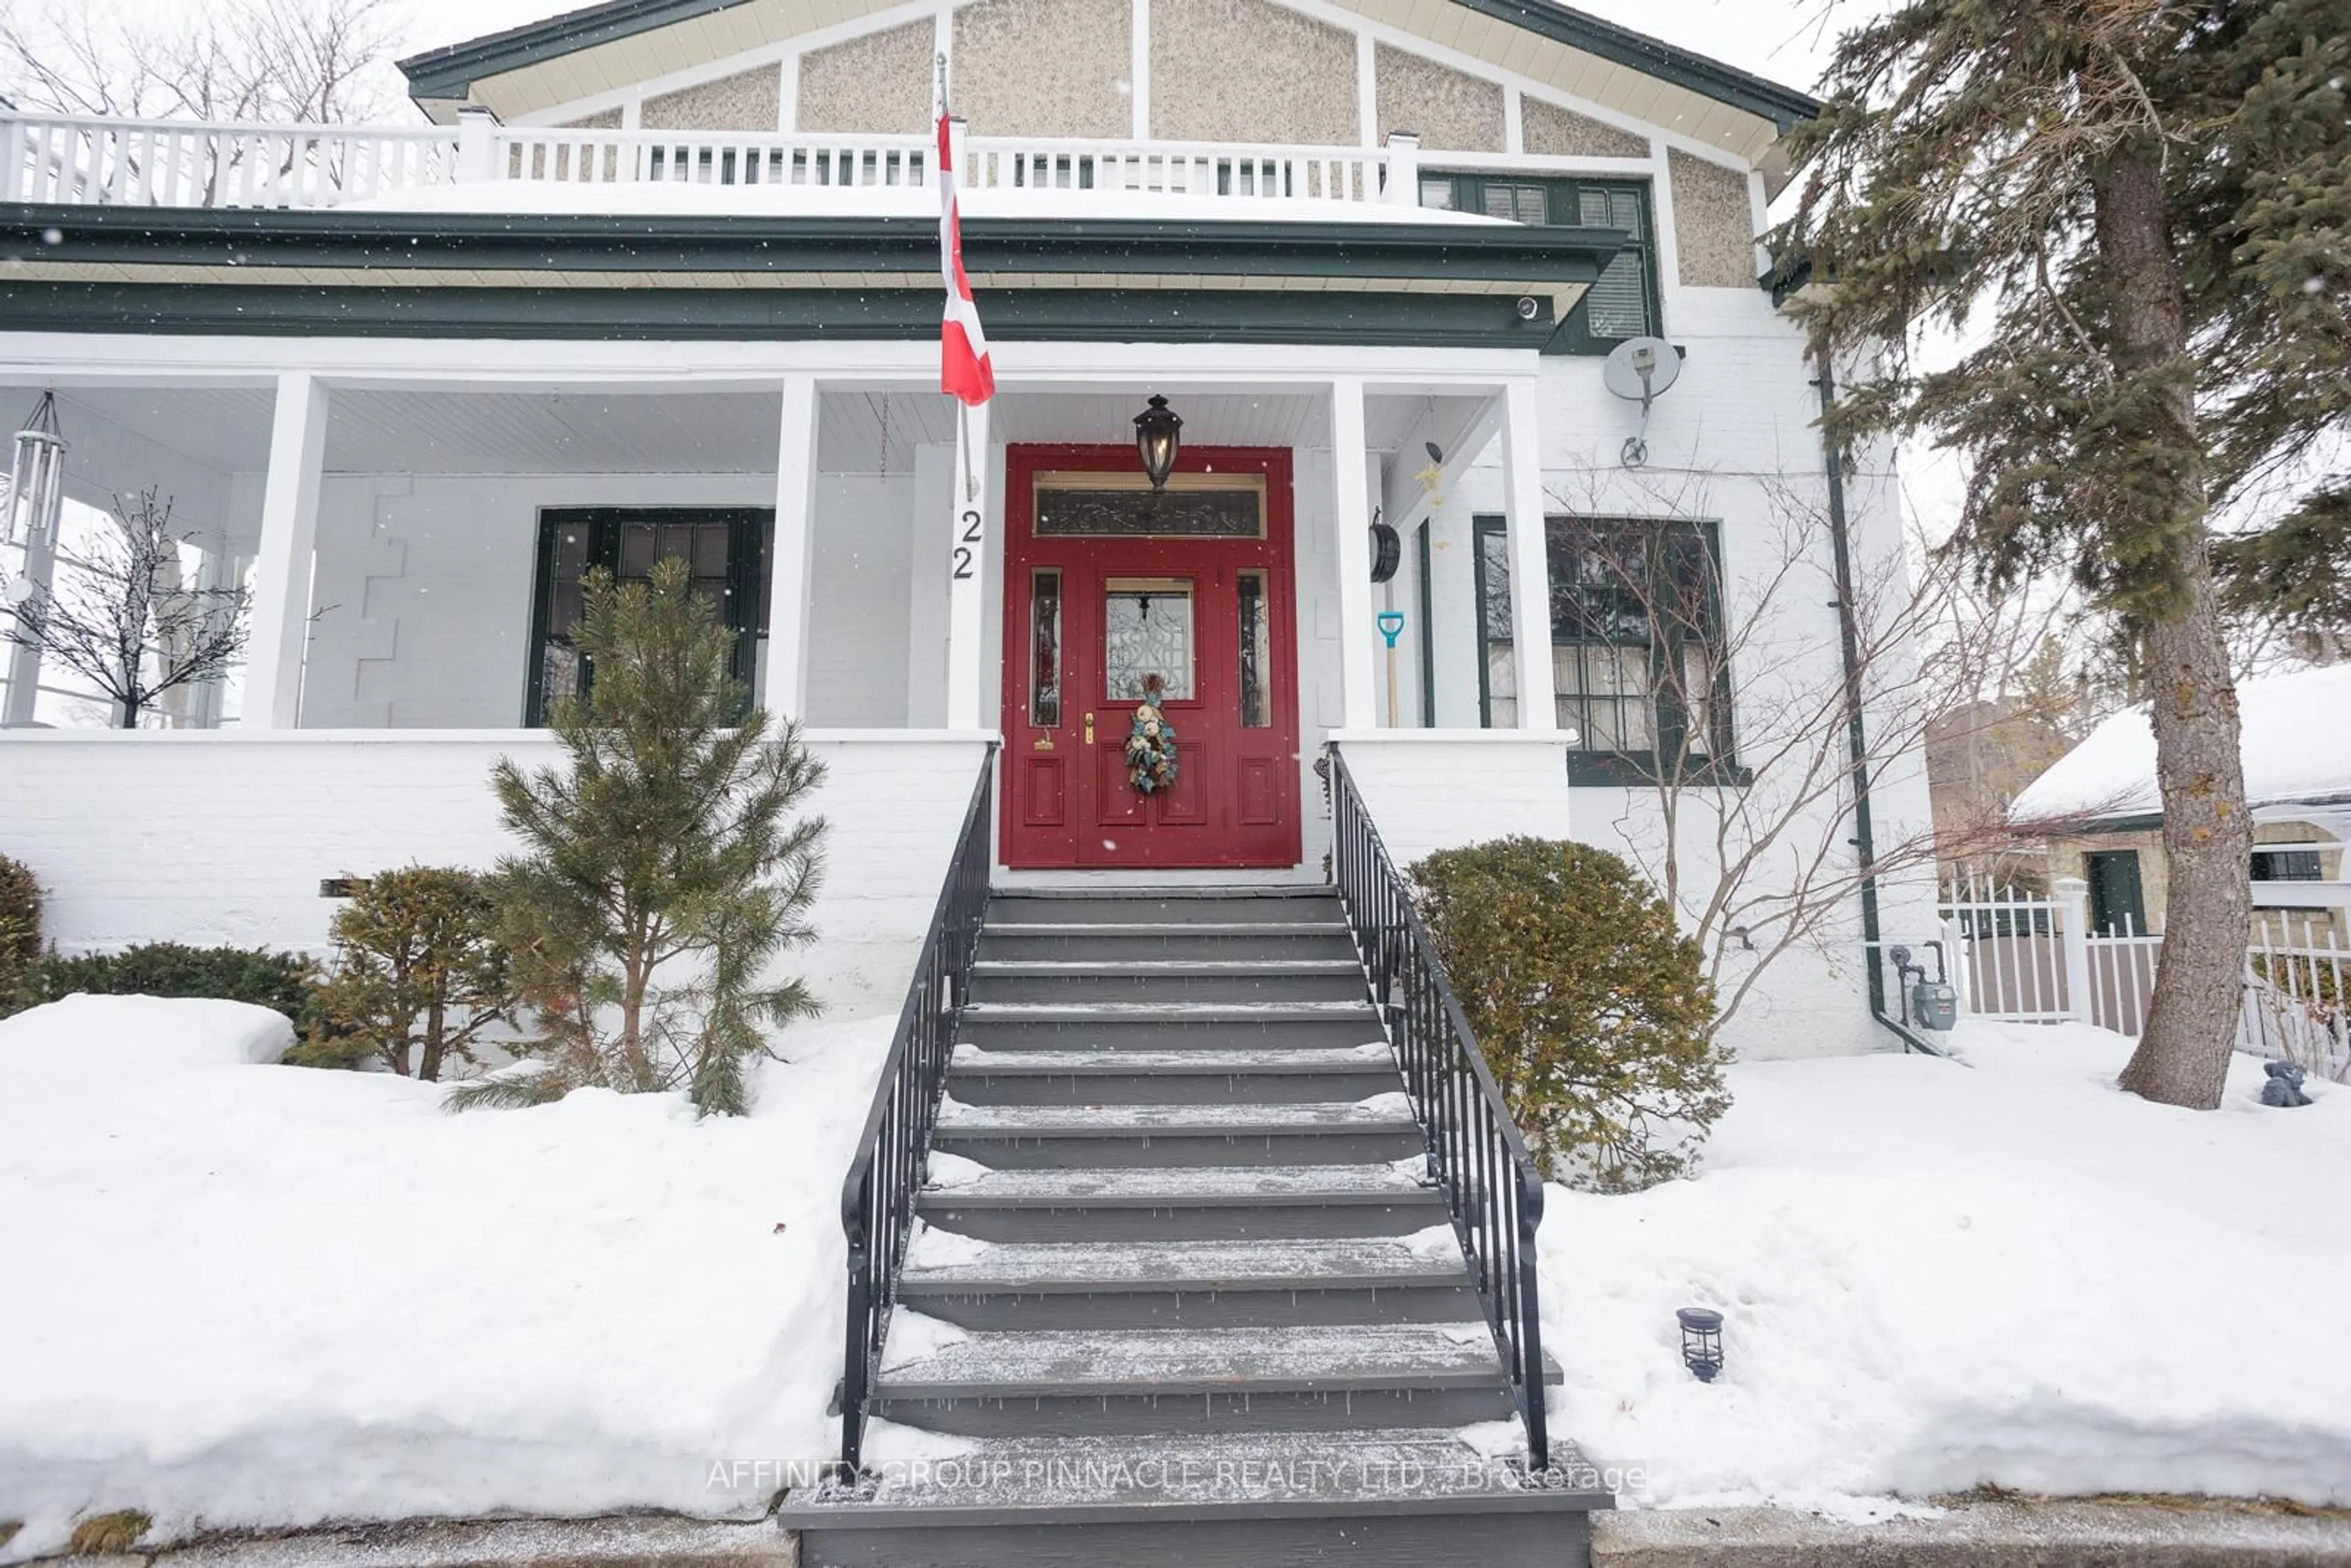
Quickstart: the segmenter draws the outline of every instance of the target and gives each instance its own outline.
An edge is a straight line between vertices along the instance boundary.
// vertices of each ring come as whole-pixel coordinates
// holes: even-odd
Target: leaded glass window
[[[1044,729],[1060,726],[1061,708],[1061,573],[1056,570],[1040,570],[1033,572],[1030,602],[1031,642],[1029,716],[1031,725]]]
[[[1195,695],[1195,622],[1192,582],[1182,579],[1109,579],[1104,585],[1104,634],[1105,700],[1139,702],[1146,698],[1148,679],[1155,675],[1162,685],[1164,700],[1187,700]]]
[[[1245,571],[1237,574],[1237,615],[1238,622],[1240,722],[1244,727],[1265,727],[1272,723],[1268,685],[1273,666],[1270,648],[1270,621],[1265,572]]]

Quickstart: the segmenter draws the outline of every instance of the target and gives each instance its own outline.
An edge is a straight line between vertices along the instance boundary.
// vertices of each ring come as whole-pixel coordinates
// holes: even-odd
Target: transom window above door
[[[767,622],[768,544],[774,514],[768,509],[687,507],[603,508],[544,508],[540,518],[526,724],[541,727],[557,697],[585,695],[593,673],[570,640],[583,611],[582,578],[600,566],[622,582],[648,580],[657,562],[680,558],[691,563],[693,591],[714,607],[719,621],[737,637],[733,673],[748,688],[756,678],[758,642]]]
[[[1143,475],[1045,473],[1036,476],[1034,533],[1039,538],[1262,538],[1265,534],[1266,487],[1263,475],[1183,473],[1171,476],[1164,491],[1154,494]]]

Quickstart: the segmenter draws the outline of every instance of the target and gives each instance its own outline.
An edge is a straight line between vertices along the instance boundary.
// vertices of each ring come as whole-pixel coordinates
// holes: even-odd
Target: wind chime
[[[4,542],[26,549],[26,570],[11,579],[6,594],[10,603],[23,603],[34,591],[35,561],[54,549],[62,511],[66,449],[53,392],[45,392],[24,428],[16,434],[8,495],[7,525]]]

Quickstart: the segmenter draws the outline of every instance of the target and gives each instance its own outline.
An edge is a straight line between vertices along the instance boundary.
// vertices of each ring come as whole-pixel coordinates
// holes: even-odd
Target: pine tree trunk
[[[2138,1046],[2119,1079],[2121,1088],[2157,1102],[2202,1109],[2219,1105],[2232,1044],[2250,918],[2250,822],[2245,805],[2238,707],[2210,568],[2193,387],[2185,377],[2155,413],[2157,427],[2141,434],[2163,454],[2148,469],[2153,482],[2171,488],[2169,514],[2101,520],[2110,528],[2128,528],[2149,545],[2180,591],[2142,621],[2140,644],[2151,701],[2168,882],[2161,961]],[[2184,291],[2168,228],[2163,174],[2157,150],[2142,147],[2116,153],[2096,185],[2096,233],[2103,266],[2113,292],[2111,329],[2118,368],[2126,374],[2184,360],[2189,351]]]

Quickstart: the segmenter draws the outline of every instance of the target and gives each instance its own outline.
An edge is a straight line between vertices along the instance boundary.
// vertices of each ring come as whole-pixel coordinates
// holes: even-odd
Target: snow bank
[[[640,1505],[720,1514],[761,1508],[791,1465],[826,1458],[838,1435],[822,1412],[838,1373],[841,1276],[838,1189],[891,1029],[887,1019],[793,1030],[783,1042],[791,1062],[763,1069],[755,1115],[697,1122],[681,1098],[582,1092],[548,1108],[444,1115],[438,1088],[391,1076],[251,1065],[259,1031],[229,1004],[78,998],[0,1025],[0,1517],[29,1521],[0,1559],[55,1549],[77,1511],[137,1506],[166,1531],[504,1510],[575,1515]],[[54,1062],[71,1052],[110,1062],[104,1074],[56,1072]]]
[[[77,994],[0,1020],[0,1084],[57,1077],[158,1075],[206,1067],[277,1063],[295,1041],[293,1025],[284,1015],[265,1007],[227,1000],[178,1000],[149,997]]]
[[[2205,1114],[2148,1104],[2111,1087],[2131,1042],[2101,1030],[1967,1023],[1958,1036],[1968,1065],[1899,1055],[1738,1065],[1730,1073],[1736,1105],[1719,1128],[1700,1177],[1615,1199],[1553,1189],[1542,1231],[1546,1335],[1569,1380],[1552,1397],[1552,1424],[1602,1463],[1647,1468],[1650,1503],[1683,1508],[1763,1501],[1851,1511],[1891,1492],[1917,1498],[1987,1482],[2038,1491],[2162,1490],[2291,1496],[2314,1503],[2351,1504],[2351,1351],[2337,1325],[2351,1290],[2351,1088],[2314,1083],[2314,1105],[2288,1112],[2258,1106],[2259,1063],[2237,1058],[2223,1109]],[[1681,1368],[1674,1309],[1698,1303],[1724,1311],[1727,1369],[1712,1387]]]
[[[2242,729],[2241,747],[2248,801],[2253,805],[2304,801],[2351,791],[2351,727],[2340,720],[2351,708],[2351,664],[2241,682],[2238,687]],[[2112,715],[2022,791],[2011,807],[2010,821],[2023,823],[2084,814],[2105,816],[2150,813],[2161,809],[2156,784],[2156,748],[2147,708],[2140,706]]]

